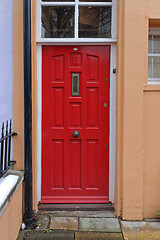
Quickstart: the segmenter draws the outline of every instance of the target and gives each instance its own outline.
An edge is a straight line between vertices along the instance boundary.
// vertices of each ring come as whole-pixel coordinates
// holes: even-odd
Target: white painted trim
[[[75,6],[75,14],[74,18],[75,16],[74,22],[75,20],[74,33],[75,35],[74,36],[77,41],[78,37],[78,25],[79,13],[78,0],[75,0],[76,5]]]
[[[77,5],[82,6],[112,6],[113,5],[112,2],[79,2],[79,4]]]
[[[41,6],[74,6],[76,5],[76,0],[75,1],[75,2],[43,2],[42,1]],[[113,5],[112,2],[77,2],[78,5],[81,6],[111,6]]]
[[[75,2],[43,2],[42,1],[41,6],[75,6]]]
[[[148,81],[160,81],[160,78],[148,78]]]
[[[109,159],[109,200],[114,203],[115,174],[115,139],[116,119],[115,108],[116,100],[115,102],[116,96],[116,74],[113,74],[113,70],[116,66],[116,40],[117,42],[116,35],[116,0],[113,0],[112,15],[114,18],[112,16],[112,38],[71,38],[67,39],[67,38],[60,39],[40,38],[41,30],[41,12],[38,10],[41,9],[40,5],[40,0],[37,0],[37,58],[37,92],[38,90],[37,97],[38,116],[37,127],[37,201],[39,202],[41,199],[41,136],[42,138],[40,128],[42,131],[42,102],[41,104],[42,96],[42,45],[75,45],[73,44],[80,45],[111,45],[110,70],[110,133],[109,140],[110,138]],[[77,35],[74,36],[77,37]]]
[[[107,43],[116,43],[117,39],[103,38],[77,38],[79,39],[73,38],[55,38],[57,39],[49,38],[41,38],[37,39],[37,42],[40,43],[44,43],[46,46],[46,43],[50,43],[52,44],[56,43],[57,46],[57,43],[63,43],[63,45],[68,43],[72,44],[76,44],[81,43],[79,44],[84,44],[88,43],[88,44],[92,43],[97,44],[97,43],[101,43],[105,45]]]
[[[160,85],[160,78],[148,78],[148,85]]]
[[[160,57],[160,53],[148,53],[148,57]]]
[[[113,74],[113,68],[116,68],[116,44],[111,44],[105,43],[105,46],[106,45],[110,45],[111,47],[110,64],[110,128],[109,133],[110,131],[109,142],[110,140],[109,149],[109,201],[114,202],[114,198],[115,178],[115,139],[116,117],[115,112],[116,84],[116,74]],[[42,135],[41,137],[42,131],[42,98],[42,44],[37,43],[37,65],[38,63],[37,70],[37,92],[38,90],[37,97],[38,116],[37,127],[37,201],[39,202],[41,199],[41,153]],[[74,43],[66,44],[68,43],[66,43],[60,44],[62,45],[70,45]],[[53,45],[60,45],[58,42],[57,44],[51,44]],[[79,45],[83,45],[83,43],[79,43]],[[89,43],[88,43],[88,45],[94,45]]]
[[[40,2],[41,1],[37,0],[37,6],[36,4],[37,8],[36,10],[38,11],[36,11],[37,15],[37,34],[35,35],[40,36],[41,36],[41,7]]]
[[[115,180],[115,151],[116,153],[115,144],[115,140],[116,122],[116,110],[115,112],[116,104],[116,74],[113,73],[113,69],[116,68],[116,44],[112,45],[111,46],[110,65],[110,120],[109,139],[109,162],[109,201],[114,202],[114,198]]]
[[[42,145],[42,45],[37,44],[37,109],[38,107],[37,112],[37,201],[39,202],[41,198],[41,163]]]
[[[117,11],[117,7],[116,0],[113,0],[112,11],[112,16],[111,21],[112,19],[111,26],[111,32],[112,36],[111,34],[112,38],[112,39],[116,39],[117,38],[116,34],[117,30],[116,25],[116,17],[117,13],[116,15]]]

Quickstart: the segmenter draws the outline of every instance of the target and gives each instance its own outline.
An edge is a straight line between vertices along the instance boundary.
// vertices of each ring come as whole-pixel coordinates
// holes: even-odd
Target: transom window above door
[[[85,0],[63,0],[59,1],[47,0],[38,0],[40,11],[40,21],[38,21],[38,25],[40,24],[38,34],[40,39],[65,39],[77,39],[97,39],[98,41],[101,39],[111,39],[116,38],[115,34],[116,32],[115,19],[116,11],[115,0],[91,0],[93,1]]]

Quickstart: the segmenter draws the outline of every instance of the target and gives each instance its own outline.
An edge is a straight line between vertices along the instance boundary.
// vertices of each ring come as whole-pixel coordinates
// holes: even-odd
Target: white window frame
[[[98,45],[109,45],[111,50],[110,59],[110,115],[109,148],[109,201],[114,202],[115,178],[115,154],[116,148],[115,150],[116,128],[116,115],[115,111],[116,107],[116,74],[112,72],[116,67],[116,41],[117,43],[116,34],[116,27],[117,3],[116,5],[117,0],[112,0],[112,11],[111,30],[111,34],[112,38],[41,38],[41,0],[37,0],[37,32],[36,36],[37,46],[37,203],[41,200],[41,163],[42,144],[42,133],[38,130],[42,129],[42,103],[40,99],[42,99],[42,46],[45,45]],[[101,2],[95,3],[94,1],[93,6],[103,6],[105,2]],[[91,2],[82,2],[82,4],[87,4],[87,6],[91,6]],[[61,4],[60,2],[56,2],[57,6]],[[66,6],[66,1],[61,5]],[[76,21],[77,27],[78,25]]]
[[[37,42],[42,43],[58,43],[56,42],[63,43],[63,42],[70,43],[68,42],[77,43],[89,43],[87,42],[94,43],[98,43],[96,42],[103,43],[108,43],[112,42],[112,43],[116,42],[116,0],[112,0],[112,2],[81,2],[78,0],[73,1],[75,2],[42,2],[41,0],[37,0]],[[71,38],[42,38],[41,35],[41,6],[75,6],[75,20],[74,25],[75,23],[74,31],[75,37]],[[112,8],[111,31],[111,38],[78,38],[78,22],[79,6],[111,6]]]
[[[148,76],[148,84],[151,85],[159,85],[160,83],[160,78],[149,78]],[[156,35],[160,35],[160,28],[149,28],[149,34]],[[154,57],[152,58],[160,57],[160,53],[148,53],[148,59],[149,61],[149,57]]]

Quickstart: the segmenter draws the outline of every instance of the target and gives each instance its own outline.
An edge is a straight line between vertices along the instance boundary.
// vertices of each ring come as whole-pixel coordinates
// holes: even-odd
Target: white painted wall
[[[11,119],[13,119],[13,86],[14,82],[13,77],[13,18],[14,0],[0,0],[0,128],[2,122]]]

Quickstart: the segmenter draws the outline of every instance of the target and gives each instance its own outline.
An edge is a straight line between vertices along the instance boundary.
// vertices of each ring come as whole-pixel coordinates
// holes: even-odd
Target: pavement
[[[37,226],[36,230],[21,230],[17,239],[18,240],[39,240],[43,239],[54,240],[160,240],[160,220],[153,219],[144,221],[123,221],[120,219],[116,218],[114,211],[108,211],[102,210],[104,211],[39,211],[36,216]]]

